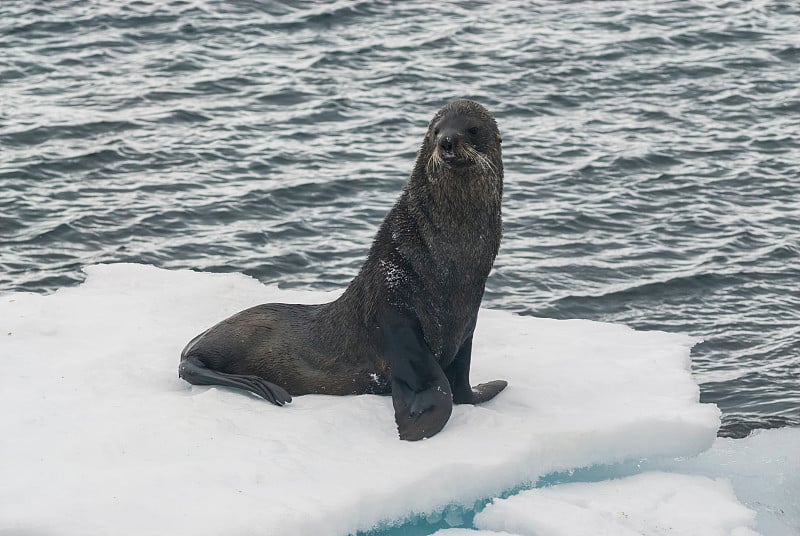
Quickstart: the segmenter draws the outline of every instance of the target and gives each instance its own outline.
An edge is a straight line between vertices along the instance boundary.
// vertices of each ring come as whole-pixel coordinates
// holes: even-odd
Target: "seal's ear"
[[[499,144],[502,144],[502,136],[498,133],[496,133],[496,139]]]

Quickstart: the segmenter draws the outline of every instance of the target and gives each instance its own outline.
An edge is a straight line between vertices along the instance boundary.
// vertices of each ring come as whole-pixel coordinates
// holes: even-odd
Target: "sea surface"
[[[219,272],[240,272],[283,287],[341,290],[358,271],[377,228],[408,177],[430,117],[445,103],[460,96],[476,99],[493,111],[502,130],[505,168],[504,240],[485,294],[484,306],[544,317],[594,319],[643,329],[690,333],[704,340],[693,350],[693,366],[703,401],[717,403],[723,411],[722,436],[740,437],[757,428],[800,424],[800,6],[794,1],[377,2],[135,1],[4,1],[0,3],[0,292],[25,291],[48,293],[83,281],[82,266],[95,263],[132,262]]]

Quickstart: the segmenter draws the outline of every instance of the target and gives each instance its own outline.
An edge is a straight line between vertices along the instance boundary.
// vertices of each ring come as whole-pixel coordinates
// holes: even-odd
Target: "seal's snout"
[[[445,136],[441,138],[440,143],[439,144],[442,150],[446,153],[452,153],[455,145],[454,141],[453,136]]]
[[[456,161],[461,159],[459,148],[462,142],[463,135],[455,129],[448,129],[443,131],[439,135],[438,143],[440,153],[443,160],[448,163],[453,163]]]

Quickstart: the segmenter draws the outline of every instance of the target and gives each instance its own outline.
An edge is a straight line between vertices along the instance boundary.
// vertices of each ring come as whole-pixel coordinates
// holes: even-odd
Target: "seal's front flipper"
[[[441,430],[449,419],[452,411],[452,397],[449,390],[449,384],[446,380],[437,382],[426,389],[421,391],[415,391],[402,381],[398,380],[392,382],[392,393],[395,416],[400,439],[411,441],[416,441],[433,436]]]
[[[401,439],[414,441],[433,436],[443,428],[451,415],[453,401],[449,381],[425,342],[422,331],[416,318],[409,314],[404,315],[392,306],[389,306],[381,326],[382,348],[384,355],[391,364],[392,395],[396,421]]]
[[[263,398],[276,405],[280,406],[292,401],[291,397],[285,389],[260,377],[252,375],[240,375],[224,373],[210,369],[196,357],[189,357],[182,360],[179,366],[179,377],[192,384],[199,385],[216,385],[239,388],[249,391]]]
[[[479,404],[493,398],[509,384],[504,380],[494,380],[489,382],[477,385],[471,389],[472,393],[472,397],[471,404]]]
[[[471,387],[469,381],[469,374],[472,345],[472,336],[470,335],[459,350],[454,360],[445,372],[450,383],[453,394],[454,404],[479,404],[493,398],[507,386],[507,382],[503,380],[496,380]]]

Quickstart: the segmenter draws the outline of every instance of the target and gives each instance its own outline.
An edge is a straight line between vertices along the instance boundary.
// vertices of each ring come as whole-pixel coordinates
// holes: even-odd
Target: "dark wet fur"
[[[228,385],[249,390],[280,406],[293,396],[314,393],[342,395],[355,394],[392,394],[400,438],[414,440],[437,434],[448,420],[454,403],[480,403],[493,397],[506,386],[502,380],[471,388],[469,382],[472,337],[485,283],[500,245],[503,167],[500,135],[492,115],[476,102],[461,100],[450,103],[433,116],[409,181],[379,229],[363,267],[340,298],[331,303],[319,305],[266,304],[247,309],[217,324],[191,341],[183,351],[179,375],[191,383]]]

